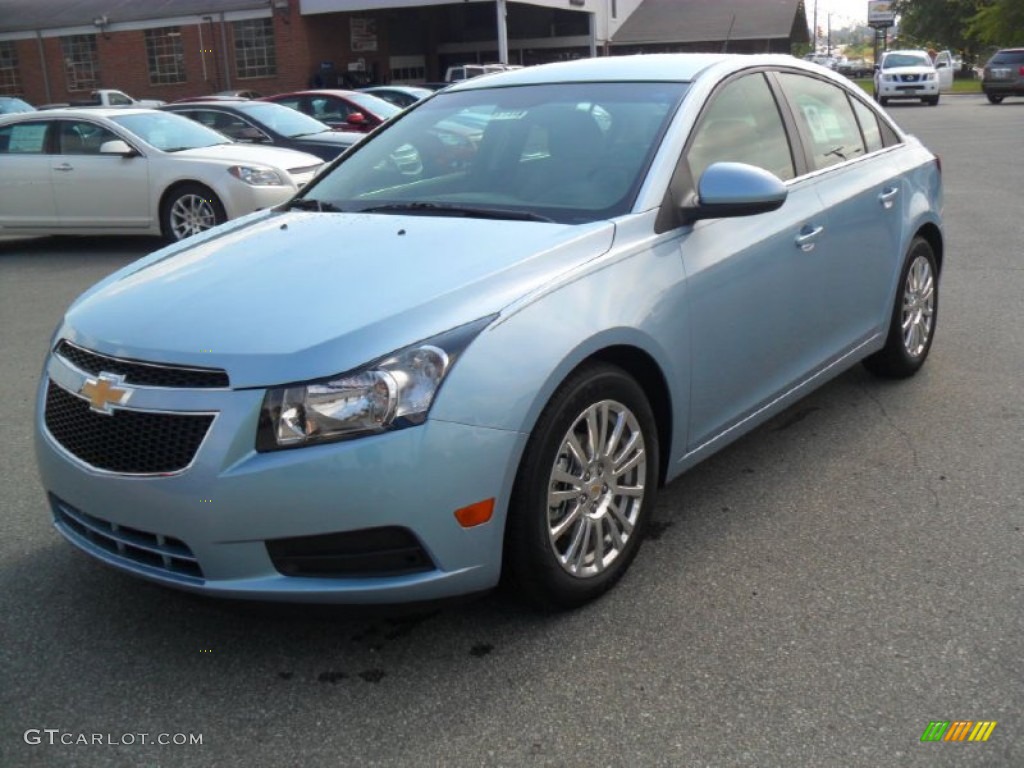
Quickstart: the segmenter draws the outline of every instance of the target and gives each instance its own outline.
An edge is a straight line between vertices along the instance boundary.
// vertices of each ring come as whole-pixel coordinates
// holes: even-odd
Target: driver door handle
[[[879,196],[879,200],[884,208],[888,209],[892,208],[896,196],[898,195],[899,190],[898,186],[884,190]]]
[[[804,227],[796,238],[795,243],[802,251],[807,252],[811,251],[815,246],[814,241],[824,230],[824,226],[818,226],[812,229],[808,227]]]
[[[74,170],[73,166],[66,162],[58,166],[54,166],[53,170],[57,171],[66,172]]]

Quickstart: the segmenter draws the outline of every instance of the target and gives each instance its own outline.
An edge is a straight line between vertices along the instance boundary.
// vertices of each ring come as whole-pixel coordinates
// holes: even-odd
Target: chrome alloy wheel
[[[904,289],[902,309],[902,331],[904,347],[908,355],[912,358],[918,357],[925,351],[932,332],[935,304],[935,286],[933,273],[929,260],[923,256],[917,256],[908,271]]]
[[[170,211],[170,225],[175,240],[180,240],[209,229],[217,224],[217,216],[212,201],[195,193],[186,193],[177,198],[172,205]]]
[[[566,572],[581,579],[596,576],[606,570],[622,552],[633,533],[644,501],[647,456],[642,432],[636,417],[626,406],[613,400],[604,400],[590,406],[578,416],[564,437],[558,450],[548,484],[547,516],[549,540],[557,560]]]

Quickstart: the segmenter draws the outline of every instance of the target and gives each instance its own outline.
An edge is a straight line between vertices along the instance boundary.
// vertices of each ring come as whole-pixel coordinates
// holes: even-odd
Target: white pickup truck
[[[44,104],[40,109],[46,109],[89,106],[120,107],[137,107],[154,108],[163,105],[167,102],[160,100],[138,100],[119,90],[113,89],[96,89],[90,93],[90,98],[82,100],[74,100],[66,103]]]

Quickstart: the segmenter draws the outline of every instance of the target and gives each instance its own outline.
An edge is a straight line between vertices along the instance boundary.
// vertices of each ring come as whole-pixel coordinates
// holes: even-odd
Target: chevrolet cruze
[[[941,220],[941,178],[939,160],[842,77],[786,56],[649,55],[597,59],[527,68],[466,81],[412,107],[356,146],[286,204],[238,219],[152,254],[104,279],[73,303],[52,339],[38,396],[37,460],[56,529],[70,542],[106,564],[165,585],[218,596],[303,601],[408,602],[482,591],[504,581],[537,606],[570,608],[600,595],[623,575],[641,545],[661,486],[858,361],[885,378],[908,378],[924,364],[935,336],[939,281],[946,255]]]

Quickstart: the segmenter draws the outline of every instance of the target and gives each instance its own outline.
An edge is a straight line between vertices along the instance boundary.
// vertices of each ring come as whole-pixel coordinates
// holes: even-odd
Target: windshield
[[[236,108],[273,131],[288,137],[294,137],[331,131],[329,126],[307,115],[289,107],[267,102],[255,104],[235,104]]]
[[[177,114],[161,112],[111,116],[111,120],[117,123],[148,144],[160,150],[171,152],[232,143],[230,139],[218,132]]]
[[[932,66],[931,60],[927,54],[890,54],[885,57],[882,66],[883,69],[887,69],[901,67],[917,67],[921,66],[928,67]]]
[[[667,125],[686,90],[686,83],[574,83],[442,92],[408,112],[349,151],[342,162],[308,188],[303,196],[346,212],[416,213],[422,215],[466,215],[493,214],[495,218],[536,218],[578,224],[628,213]]]

